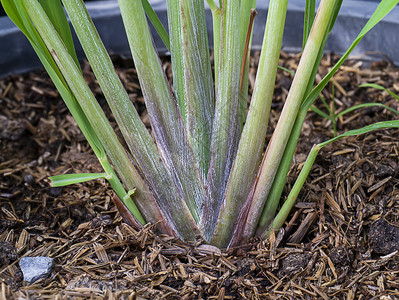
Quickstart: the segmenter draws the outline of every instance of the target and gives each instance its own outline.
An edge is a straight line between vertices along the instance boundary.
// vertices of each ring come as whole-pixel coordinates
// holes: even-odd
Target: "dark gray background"
[[[12,23],[7,17],[0,17],[0,77],[8,74],[25,72],[40,67],[40,63],[27,40]],[[399,5],[372,30],[366,36],[353,51],[352,56],[366,60],[388,58],[399,66]],[[333,51],[339,54],[343,54],[363,27],[378,5],[379,1],[344,0],[342,7],[335,26],[328,40],[326,47],[326,51]],[[129,55],[130,51],[124,31],[119,9],[116,0],[108,0],[104,1],[94,1],[86,4],[107,49],[111,52]],[[300,51],[302,43],[302,37],[303,11],[305,0],[289,0],[285,31],[283,41],[283,51]],[[258,0],[257,10],[258,14],[255,20],[255,27],[253,41],[253,50],[259,49],[262,43],[264,27],[268,8],[268,0]],[[166,27],[167,18],[165,0],[150,0],[159,17]],[[154,41],[160,53],[165,53],[166,49],[158,35],[154,33]],[[212,21],[210,11],[207,11],[207,19],[209,31],[209,40],[212,44]],[[78,43],[76,43],[79,57],[84,58],[83,53]],[[378,55],[369,55],[375,51]]]

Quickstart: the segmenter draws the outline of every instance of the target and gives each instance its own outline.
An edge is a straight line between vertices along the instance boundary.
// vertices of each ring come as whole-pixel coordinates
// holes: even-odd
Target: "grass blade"
[[[61,0],[40,0],[39,2],[43,8],[60,37],[63,41],[69,52],[76,64],[80,69],[80,65],[76,53],[68,21],[61,3]]]
[[[58,187],[70,185],[78,183],[88,182],[87,181],[103,178],[106,178],[107,173],[82,173],[80,174],[67,174],[52,176],[48,178],[51,180],[51,185],[54,187]]]
[[[304,49],[314,21],[315,15],[315,0],[306,0],[305,8],[304,21],[303,41],[303,46],[302,48]]]
[[[311,106],[310,110],[311,109],[314,112],[318,114],[322,117],[327,119],[331,121],[333,121],[331,117],[327,114],[322,111],[316,107],[315,106]]]
[[[390,90],[383,87],[383,86],[376,84],[368,83],[366,84],[361,85],[358,87],[366,87],[373,88],[385,91],[386,92],[389,94],[398,101],[399,101],[399,96],[395,94],[391,91]]]
[[[348,113],[361,108],[372,107],[382,107],[394,113],[399,114],[399,111],[380,103],[363,103],[349,108],[336,115],[336,118],[339,118],[344,115]]]
[[[148,18],[154,27],[156,31],[162,40],[168,50],[170,51],[170,41],[169,36],[163,25],[155,12],[152,7],[148,0],[142,0],[142,4],[146,14]]]

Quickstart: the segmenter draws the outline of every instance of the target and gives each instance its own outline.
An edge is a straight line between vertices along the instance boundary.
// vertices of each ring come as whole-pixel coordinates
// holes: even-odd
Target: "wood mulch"
[[[100,180],[62,188],[49,188],[48,177],[54,174],[101,171],[99,164],[45,73],[41,71],[22,75],[11,76],[0,81],[0,299],[162,299],[394,299],[399,296],[399,229],[392,224],[399,224],[399,129],[382,130],[356,137],[347,138],[326,147],[321,151],[283,231],[266,241],[253,240],[248,246],[222,251],[208,245],[189,245],[167,236],[155,234],[149,225],[139,232],[124,224],[112,201],[113,193],[106,182]],[[376,62],[365,68],[362,60],[351,60],[344,65],[334,77],[334,99],[337,112],[363,102],[381,102],[399,111],[399,103],[385,92],[357,87],[363,83],[378,83],[399,94],[399,70],[386,61]],[[332,123],[310,111],[283,195],[287,195],[312,145],[332,137]],[[337,124],[339,133],[378,121],[398,119],[397,115],[381,107],[359,109],[340,118]],[[29,285],[24,282],[18,263],[23,256],[46,256],[55,258],[55,268],[50,277]],[[132,61],[115,57],[118,72],[146,125],[150,126]],[[287,71],[279,70],[268,135],[269,139],[293,77]],[[89,68],[85,63],[84,75],[111,119],[115,123]],[[296,69],[299,55],[282,53],[280,65],[292,70]],[[319,81],[339,57],[329,54],[321,62]],[[259,54],[255,53],[251,62],[250,83],[252,89]],[[322,94],[330,104],[333,89],[330,84]],[[164,58],[165,70],[171,74],[170,63]],[[325,111],[319,101],[315,104]]]

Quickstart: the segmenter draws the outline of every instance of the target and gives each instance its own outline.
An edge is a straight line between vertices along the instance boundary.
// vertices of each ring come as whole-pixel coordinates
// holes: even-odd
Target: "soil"
[[[138,232],[124,223],[112,201],[113,193],[105,181],[99,180],[62,188],[50,188],[48,176],[65,173],[101,172],[100,166],[52,84],[43,71],[9,77],[0,81],[0,261],[1,297],[8,299],[52,299],[56,297],[70,299],[202,299],[394,299],[399,296],[399,228],[395,226],[399,218],[399,129],[382,130],[338,141],[322,149],[300,194],[296,205],[281,232],[266,241],[253,240],[247,246],[221,251],[211,246],[186,244],[170,237],[156,234],[150,225]],[[376,62],[366,68],[361,60],[351,60],[344,65],[334,77],[334,90],[331,83],[322,93],[329,104],[334,101],[337,112],[364,102],[380,102],[399,111],[399,102],[384,92],[358,87],[363,83],[378,83],[399,94],[399,70],[386,61]],[[314,113],[309,112],[288,178],[283,198],[287,196],[312,145],[331,138],[333,134],[331,122]],[[337,123],[339,133],[379,121],[397,119],[397,115],[381,107],[359,109],[340,118]],[[17,262],[24,256],[47,256],[55,258],[55,268],[50,277],[31,284],[25,283]],[[118,72],[146,125],[151,128],[131,59],[114,58]],[[268,135],[269,139],[293,77],[290,73],[279,69]],[[114,121],[88,65],[83,64],[84,75],[114,125]],[[299,56],[282,53],[280,65],[291,70],[296,70]],[[329,54],[322,60],[317,82],[339,58]],[[251,59],[250,92],[253,87],[259,53]],[[163,61],[167,75],[171,75],[170,63],[166,57]],[[315,104],[326,112],[319,99]]]

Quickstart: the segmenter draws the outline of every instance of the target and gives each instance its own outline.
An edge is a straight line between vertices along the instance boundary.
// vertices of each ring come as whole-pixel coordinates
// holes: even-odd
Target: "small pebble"
[[[51,187],[48,191],[47,189],[47,194],[53,197],[59,197],[62,193],[62,188],[60,187]]]
[[[30,185],[34,184],[35,182],[35,178],[30,174],[26,173],[24,176],[24,182]]]
[[[375,177],[380,178],[391,176],[393,176],[395,175],[395,171],[392,167],[385,165],[381,165],[377,170],[375,173]]]
[[[54,266],[54,262],[53,258],[45,257],[22,257],[19,263],[21,269],[23,273],[24,280],[30,283],[32,283],[40,279],[48,276],[52,271]]]

